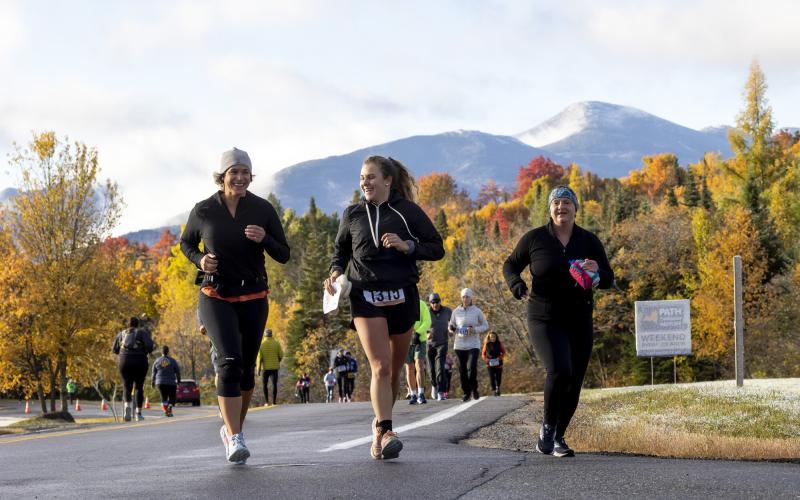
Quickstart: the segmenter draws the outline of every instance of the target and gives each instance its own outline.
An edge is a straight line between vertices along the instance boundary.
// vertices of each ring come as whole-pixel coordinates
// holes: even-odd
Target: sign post
[[[741,257],[737,255],[733,257],[734,275],[734,318],[735,340],[735,365],[736,383],[737,387],[742,387],[744,379],[744,360],[743,337],[743,330],[744,322],[743,318],[742,273],[742,266]]]
[[[636,348],[638,357],[651,357],[651,385],[654,378],[652,357],[673,357],[673,381],[677,384],[677,364],[675,356],[692,354],[691,347],[691,333],[690,300],[635,301],[635,310]]]

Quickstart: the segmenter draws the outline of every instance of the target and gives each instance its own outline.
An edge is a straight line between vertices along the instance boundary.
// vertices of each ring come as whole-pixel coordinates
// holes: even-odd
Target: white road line
[[[413,429],[430,425],[450,418],[466,410],[486,398],[486,395],[477,400],[473,400],[434,414],[413,423],[405,425],[395,429],[395,432],[402,433]],[[352,440],[337,444],[318,451],[322,453],[333,451],[347,449],[372,442],[372,435]]]

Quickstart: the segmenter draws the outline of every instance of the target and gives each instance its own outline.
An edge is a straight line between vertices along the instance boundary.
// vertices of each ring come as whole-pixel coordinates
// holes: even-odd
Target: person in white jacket
[[[464,288],[461,292],[461,304],[453,310],[449,324],[449,330],[455,334],[454,348],[458,361],[462,390],[464,394],[462,400],[466,402],[473,398],[477,400],[479,396],[477,381],[477,361],[480,356],[481,344],[480,335],[489,329],[488,323],[482,311],[473,304],[474,292],[469,288]]]

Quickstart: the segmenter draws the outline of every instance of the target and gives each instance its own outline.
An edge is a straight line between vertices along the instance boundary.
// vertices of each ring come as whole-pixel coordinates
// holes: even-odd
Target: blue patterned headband
[[[552,204],[553,200],[561,198],[569,199],[575,206],[577,212],[579,205],[577,197],[573,190],[566,186],[558,186],[549,193],[548,199],[548,205]]]

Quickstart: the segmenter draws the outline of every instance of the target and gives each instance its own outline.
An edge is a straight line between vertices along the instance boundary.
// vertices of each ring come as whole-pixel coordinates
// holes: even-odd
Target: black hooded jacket
[[[269,289],[265,266],[264,251],[277,262],[286,263],[290,256],[290,250],[279,218],[274,208],[268,201],[249,192],[237,202],[236,216],[232,218],[219,191],[207,199],[197,203],[191,212],[181,237],[181,249],[185,256],[199,268],[201,260],[206,253],[214,253],[218,261],[217,271],[212,275],[203,274],[201,282],[213,284],[220,296],[226,297],[263,291]],[[263,228],[266,234],[260,243],[247,239],[244,232],[247,225],[257,225]],[[201,240],[204,245],[204,252],[199,249]]]
[[[442,259],[445,253],[441,237],[426,214],[418,205],[400,196],[396,190],[392,190],[388,200],[378,205],[363,200],[346,208],[343,214],[335,241],[331,269],[348,270],[347,275],[355,287],[365,289],[377,289],[398,288],[418,283],[419,271],[416,264],[417,260],[435,261]],[[396,233],[401,239],[413,242],[413,250],[406,254],[396,249],[382,247],[381,236],[387,233]]]

